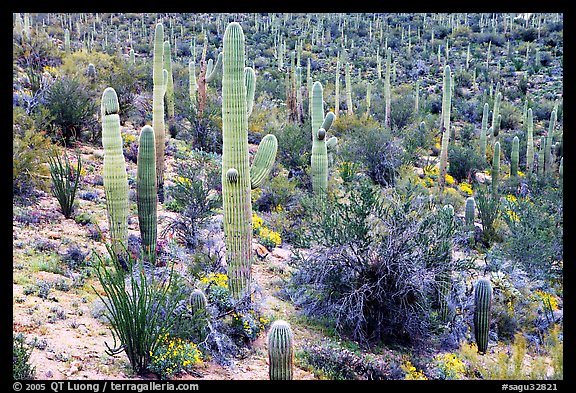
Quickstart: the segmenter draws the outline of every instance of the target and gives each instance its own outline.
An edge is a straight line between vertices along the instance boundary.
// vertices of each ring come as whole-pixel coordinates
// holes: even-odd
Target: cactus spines
[[[139,138],[137,162],[137,205],[139,225],[143,250],[152,264],[155,264],[156,254],[157,228],[157,192],[155,142],[155,137],[153,128],[146,124],[142,129]]]
[[[526,171],[528,176],[532,174],[533,170],[534,154],[533,126],[533,115],[532,110],[530,107],[527,111],[527,139],[526,162]]]
[[[471,196],[466,199],[465,210],[465,226],[469,229],[473,228],[474,227],[475,207],[475,201],[474,197]]]
[[[253,189],[258,188],[269,174],[272,169],[276,156],[278,143],[276,137],[272,134],[268,134],[261,140],[253,162],[250,171],[251,188]]]
[[[238,300],[250,293],[252,244],[252,213],[251,196],[252,182],[250,176],[248,144],[248,111],[245,69],[245,56],[244,33],[240,24],[232,21],[226,28],[223,39],[222,74],[222,126],[223,138],[222,161],[222,186],[224,227],[227,269],[230,291],[234,299]],[[264,137],[264,145],[255,158],[258,167],[263,169],[254,170],[255,174],[261,171],[269,171],[264,164],[271,166],[271,157],[277,142],[274,137]]]
[[[511,157],[510,172],[510,176],[515,178],[518,174],[519,152],[519,139],[516,135],[513,139],[512,144]]]
[[[294,352],[293,333],[289,323],[283,320],[276,320],[272,324],[268,333],[268,346],[269,368],[269,380],[293,380],[293,362]]]
[[[488,103],[485,103],[483,109],[482,124],[480,132],[480,151],[481,157],[483,157],[485,161],[486,159],[487,138],[488,128],[488,117],[489,107]]]
[[[451,70],[449,65],[445,65],[444,70],[443,90],[441,127],[442,135],[440,158],[440,186],[444,188],[447,170],[448,148],[450,129],[451,92]]]
[[[492,196],[496,196],[498,192],[498,186],[500,175],[500,143],[496,142],[494,145],[494,151],[493,156],[491,177],[492,185],[491,183],[492,189]]]
[[[113,88],[109,87],[104,90],[101,100],[102,128],[102,142],[104,150],[103,179],[105,193],[110,235],[113,251],[122,256],[128,240],[128,209],[129,205],[127,172],[122,148],[123,144],[120,129],[119,106],[117,94]]]
[[[328,164],[326,140],[326,132],[330,127],[335,118],[334,113],[329,112],[324,116],[323,88],[321,83],[317,81],[313,84],[312,93],[312,114],[311,118],[312,130],[312,153],[311,158],[312,180],[312,187],[315,194],[322,196],[326,193],[328,186]]]
[[[152,127],[155,133],[156,155],[156,172],[158,192],[159,199],[162,204],[163,201],[164,167],[165,143],[164,97],[166,89],[167,79],[164,72],[163,63],[164,29],[163,25],[160,21],[155,28],[153,54],[153,116]]]
[[[475,306],[473,319],[474,325],[474,332],[475,338],[478,348],[478,352],[481,354],[485,354],[487,350],[489,338],[489,332],[491,315],[492,297],[492,287],[490,281],[486,279],[479,279],[476,284],[474,294],[474,302]]]

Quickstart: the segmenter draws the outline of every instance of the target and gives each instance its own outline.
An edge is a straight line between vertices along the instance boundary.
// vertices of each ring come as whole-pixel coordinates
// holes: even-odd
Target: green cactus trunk
[[[485,103],[483,109],[482,124],[480,132],[480,154],[483,159],[486,160],[487,139],[488,127],[488,119],[489,107],[488,103]]]
[[[113,88],[109,87],[103,91],[101,102],[102,126],[102,142],[104,150],[103,179],[111,244],[113,249],[119,256],[124,255],[128,240],[128,215],[129,211],[128,186],[126,167],[122,148],[123,144],[120,129],[119,106],[117,94]]]
[[[492,287],[490,282],[486,279],[481,279],[477,281],[475,289],[475,307],[473,320],[474,324],[474,333],[479,353],[484,354],[487,352],[489,337],[489,333],[491,316],[492,294]]]
[[[440,158],[440,184],[442,188],[445,186],[448,161],[448,149],[450,130],[451,93],[451,73],[450,66],[446,65],[444,68],[443,93],[442,106],[442,122],[441,124],[442,136]]]
[[[500,177],[500,143],[496,142],[494,145],[494,149],[491,175],[492,179],[491,188],[492,186],[492,196],[495,197],[498,195],[498,189]]]
[[[147,256],[149,261],[154,264],[156,260],[157,222],[157,195],[156,172],[155,137],[153,128],[146,124],[142,129],[140,134],[137,161],[137,206],[140,232],[141,236],[143,252]]]
[[[510,173],[510,177],[517,177],[518,175],[519,153],[519,140],[518,136],[513,137],[511,155]]]
[[[501,120],[500,109],[502,98],[502,93],[498,91],[495,98],[492,116],[492,128],[493,136],[496,138],[499,134]]]
[[[346,93],[347,113],[350,117],[354,113],[353,108],[352,94],[351,77],[351,72],[352,64],[348,63],[345,68],[345,73]]]
[[[526,175],[531,176],[533,172],[534,156],[534,150],[533,127],[533,115],[532,110],[530,107],[527,111],[527,139],[526,162]]]
[[[324,199],[328,188],[328,163],[326,139],[326,133],[333,121],[335,117],[333,113],[329,112],[324,116],[323,88],[321,83],[317,81],[313,84],[312,95],[312,114],[311,118],[312,132],[312,150],[311,159],[312,181],[312,187],[314,194]]]
[[[203,291],[199,289],[192,290],[190,297],[190,308],[193,315],[206,312],[208,302],[206,297]]]
[[[544,161],[544,169],[547,174],[551,173],[552,165],[553,158],[552,157],[553,135],[556,124],[557,116],[555,109],[551,113],[548,132],[546,138],[546,145]]]
[[[153,53],[153,115],[152,128],[154,128],[156,149],[156,173],[159,201],[163,204],[164,167],[165,151],[165,130],[164,107],[164,97],[166,89],[167,80],[164,76],[163,59],[164,28],[162,23],[157,23],[155,29]]]
[[[294,352],[293,333],[289,323],[282,320],[276,320],[272,325],[268,334],[268,347],[269,369],[269,380],[293,380],[293,366]]]
[[[335,108],[334,113],[337,118],[339,115],[340,95],[339,96],[340,84],[340,62],[341,61],[337,60],[336,68],[335,81]],[[310,92],[311,97],[310,99],[310,103],[311,107],[312,108],[312,97],[312,92]],[[310,114],[312,110],[311,109]]]
[[[171,52],[171,45],[169,41],[164,41],[163,48],[163,67],[168,73],[168,78],[166,86],[165,99],[168,119],[174,118],[175,113],[174,90],[173,73],[172,69]]]
[[[538,171],[537,169],[538,176],[541,180],[543,177],[545,172],[544,170],[545,162],[546,140],[546,139],[543,135],[540,139],[540,143],[538,155]]]
[[[471,196],[466,199],[465,210],[465,226],[469,229],[467,230],[473,229],[474,225],[475,209],[475,201],[474,197]]]
[[[249,165],[248,136],[248,113],[253,101],[248,91],[255,88],[246,86],[247,75],[253,72],[245,70],[245,57],[244,34],[239,22],[231,22],[224,32],[222,62],[223,66],[222,87],[222,119],[223,141],[222,164],[222,185],[224,228],[226,247],[226,259],[230,292],[235,300],[239,300],[250,294],[252,251],[252,216],[251,193],[252,186],[251,173],[255,176],[254,185],[258,185],[262,181],[261,177],[269,172],[275,158],[277,147],[277,139],[271,134],[263,139],[254,160],[255,166],[251,169]]]

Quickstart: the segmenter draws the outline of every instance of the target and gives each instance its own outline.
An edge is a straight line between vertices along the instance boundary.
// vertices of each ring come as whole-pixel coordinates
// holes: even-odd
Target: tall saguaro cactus
[[[155,137],[153,128],[147,125],[142,128],[139,139],[137,162],[137,205],[139,225],[141,236],[143,251],[147,256],[149,261],[154,264],[156,259],[157,223],[157,187],[156,170]]]
[[[553,110],[550,116],[549,127],[548,132],[546,138],[545,155],[544,160],[544,167],[545,173],[550,173],[552,166],[552,147],[553,135],[556,124],[557,114],[555,110]]]
[[[159,200],[162,204],[164,197],[163,191],[164,179],[165,137],[164,100],[168,78],[168,74],[163,67],[164,39],[164,29],[163,25],[160,21],[155,28],[153,52],[153,116],[152,125],[155,134],[156,156],[156,174]]]
[[[490,281],[486,279],[479,279],[476,284],[475,289],[475,297],[474,301],[475,305],[474,316],[473,318],[475,339],[478,347],[478,353],[485,354],[487,350],[489,338],[489,332],[491,315],[492,295],[492,287]]]
[[[384,89],[385,101],[385,127],[389,129],[391,128],[391,86],[390,79],[391,57],[391,48],[388,47],[386,50],[386,60],[385,64],[386,68],[385,73]]]
[[[102,142],[104,150],[103,179],[106,200],[107,212],[112,249],[119,255],[123,255],[128,239],[128,183],[125,162],[122,148],[123,144],[120,129],[119,106],[117,94],[113,88],[109,87],[104,90],[101,100],[102,130]]]
[[[513,137],[511,155],[510,173],[510,177],[516,177],[518,174],[519,152],[519,140],[518,136]]]
[[[163,48],[163,65],[164,69],[168,72],[168,78],[166,86],[165,99],[168,119],[173,119],[175,113],[174,90],[173,73],[172,69],[171,52],[171,46],[170,41],[164,41]]]
[[[334,113],[329,112],[324,116],[323,88],[321,83],[317,81],[313,84],[312,93],[312,114],[311,118],[312,132],[312,152],[311,156],[312,184],[313,192],[317,195],[324,196],[328,187],[328,167],[327,148],[326,133],[335,118]],[[331,143],[337,143],[334,139]]]
[[[353,110],[352,91],[351,78],[351,71],[352,65],[351,63],[347,63],[345,69],[345,74],[346,92],[347,114],[348,115],[353,115],[354,111]]]
[[[526,170],[527,176],[531,176],[533,171],[534,157],[534,150],[533,127],[533,115],[532,110],[530,107],[527,111],[527,139],[526,162]]]
[[[441,128],[442,132],[442,136],[440,158],[440,181],[441,187],[444,187],[446,178],[448,155],[448,147],[450,131],[450,122],[451,100],[451,70],[449,65],[445,65],[444,69],[443,90]]]
[[[269,380],[293,380],[293,362],[294,352],[293,333],[289,323],[283,320],[276,320],[272,325],[268,333],[268,346],[269,368]]]
[[[248,146],[248,109],[252,104],[247,102],[249,97],[246,83],[244,34],[239,22],[231,22],[226,28],[223,39],[222,112],[223,145],[222,162],[222,184],[224,228],[229,286],[232,296],[238,300],[250,293],[252,248],[252,216],[251,193],[252,185]],[[277,147],[277,139],[271,135],[264,138],[253,161],[257,164],[253,167],[252,174],[256,178],[256,172],[268,172],[275,158]]]
[[[488,127],[488,119],[489,107],[488,103],[485,103],[483,109],[482,123],[480,133],[480,138],[479,142],[480,146],[480,154],[483,159],[486,160],[487,139]]]

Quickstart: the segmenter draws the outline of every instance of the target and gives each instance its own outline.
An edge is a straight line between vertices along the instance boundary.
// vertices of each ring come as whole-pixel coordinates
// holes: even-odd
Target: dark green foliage
[[[49,112],[54,128],[52,131],[52,138],[58,141],[62,140],[65,145],[69,145],[70,141],[74,139],[80,139],[80,132],[97,126],[94,115],[97,113],[97,106],[94,98],[79,80],[74,78],[62,77],[55,82],[46,93],[46,100],[45,105]]]
[[[96,267],[96,274],[105,294],[105,298],[94,288],[99,297],[105,305],[107,312],[105,316],[110,324],[114,343],[112,347],[105,343],[107,348],[106,353],[112,356],[125,351],[133,371],[140,375],[146,372],[150,361],[151,353],[155,352],[161,338],[170,328],[174,324],[176,317],[173,312],[177,302],[167,302],[168,297],[173,289],[172,284],[173,270],[164,270],[160,278],[149,277],[149,273],[141,260],[136,261],[127,252],[127,274],[112,248],[107,244],[107,248],[113,267],[107,267],[103,258],[96,251],[94,254],[98,261]]]
[[[35,379],[35,367],[30,362],[30,357],[34,348],[34,345],[29,345],[25,343],[25,336],[21,333],[13,334],[13,354],[12,373],[14,380],[31,380]]]
[[[470,182],[476,172],[482,170],[486,167],[486,163],[477,150],[472,148],[451,144],[448,149],[448,160],[450,164],[447,172],[459,182],[464,181]]]
[[[488,246],[493,243],[501,240],[496,230],[495,223],[496,219],[500,217],[500,201],[499,197],[492,194],[486,186],[482,185],[477,188],[476,202],[479,213],[479,217],[483,226],[482,239],[485,245]]]
[[[76,158],[76,167],[73,167],[65,151],[63,160],[58,154],[49,157],[50,172],[52,180],[52,190],[53,194],[57,199],[61,208],[62,212],[66,218],[70,218],[72,215],[76,192],[80,181],[80,174],[82,167],[82,161],[78,150]]]

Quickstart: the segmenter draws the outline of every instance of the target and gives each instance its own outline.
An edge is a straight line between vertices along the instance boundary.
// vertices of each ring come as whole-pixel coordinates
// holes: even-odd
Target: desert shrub
[[[393,128],[401,129],[407,126],[414,116],[414,86],[411,84],[405,84],[392,89],[390,112],[391,123]]]
[[[298,186],[300,183],[297,178],[293,177],[289,178],[286,170],[281,170],[270,179],[266,181],[260,188],[261,191],[258,198],[252,206],[255,210],[268,212],[282,210],[291,207],[297,202],[299,194]]]
[[[513,195],[504,199],[504,212],[502,216],[509,231],[503,238],[502,251],[503,255],[536,279],[556,280],[562,278],[563,246],[563,194],[562,189],[550,187],[540,188],[535,183],[531,183],[529,188],[531,192],[527,195],[518,197]]]
[[[476,149],[465,147],[453,144],[448,146],[448,160],[449,164],[448,169],[448,173],[452,176],[459,182],[472,179],[475,172],[479,171],[485,168],[486,164],[486,160],[484,160]]]
[[[340,152],[342,159],[349,162],[356,162],[362,165],[364,172],[371,178],[374,183],[386,186],[393,185],[396,181],[402,161],[403,153],[399,140],[395,139],[388,130],[377,128],[369,128],[363,127],[350,134],[346,140],[342,142],[342,146]]]
[[[64,253],[61,257],[62,262],[64,262],[68,268],[77,271],[78,269],[86,266],[85,262],[88,255],[88,253],[83,252],[81,248],[76,244],[72,244]]]
[[[167,217],[167,223],[162,232],[163,236],[170,233],[180,242],[190,249],[194,249],[200,245],[200,232],[220,203],[219,193],[215,190],[219,189],[220,173],[220,168],[213,155],[199,151],[195,153],[192,158],[184,160],[177,160],[175,171],[176,175],[172,183],[167,188],[167,206],[178,214],[174,217]]]
[[[291,295],[295,304],[310,316],[330,315],[334,318],[338,331],[363,342],[393,341],[416,344],[427,337],[432,321],[431,310],[437,285],[434,276],[442,253],[440,245],[445,244],[447,231],[441,229],[445,222],[438,219],[441,211],[432,209],[425,198],[416,197],[414,185],[408,185],[403,189],[389,188],[382,192],[365,181],[351,187],[348,194],[343,198],[330,197],[325,206],[314,204],[308,208],[315,219],[307,219],[303,225],[311,246],[305,255],[297,252],[294,262],[296,269],[291,281]]]
[[[497,231],[497,226],[496,222],[500,215],[500,198],[496,195],[492,194],[485,185],[480,185],[477,189],[476,200],[476,204],[482,225],[482,240],[485,245],[489,246],[494,242],[499,242],[501,238]]]
[[[30,357],[34,348],[34,344],[30,345],[25,342],[25,338],[22,333],[13,334],[13,354],[12,373],[14,380],[30,380],[35,379],[35,367],[30,362]]]
[[[500,125],[501,130],[514,130],[520,128],[521,120],[522,116],[521,109],[507,101],[502,101],[500,109],[500,113],[502,117]]]
[[[95,99],[79,80],[66,77],[62,77],[52,84],[50,88],[46,93],[46,101],[44,105],[48,110],[50,114],[52,127],[51,134],[52,138],[59,142],[62,141],[65,145],[69,145],[70,141],[74,139],[80,139],[80,132],[97,127],[96,115],[97,109]]]
[[[149,366],[149,370],[159,375],[161,379],[170,379],[175,375],[182,373],[184,371],[192,371],[194,367],[202,363],[202,354],[195,343],[193,342],[176,337],[170,337],[167,332],[162,338],[155,352],[151,353],[151,361]]]
[[[285,167],[291,174],[302,173],[303,169],[310,165],[311,143],[311,126],[309,121],[301,125],[288,122],[281,128],[277,130],[272,130],[278,141],[279,148],[277,154],[277,161]]]
[[[15,196],[21,196],[23,200],[32,197],[35,189],[48,190],[49,186],[50,173],[48,167],[48,155],[53,149],[50,139],[46,137],[44,133],[31,129],[23,132],[22,134],[15,132],[13,138],[12,150],[13,156],[13,185],[12,189]]]

